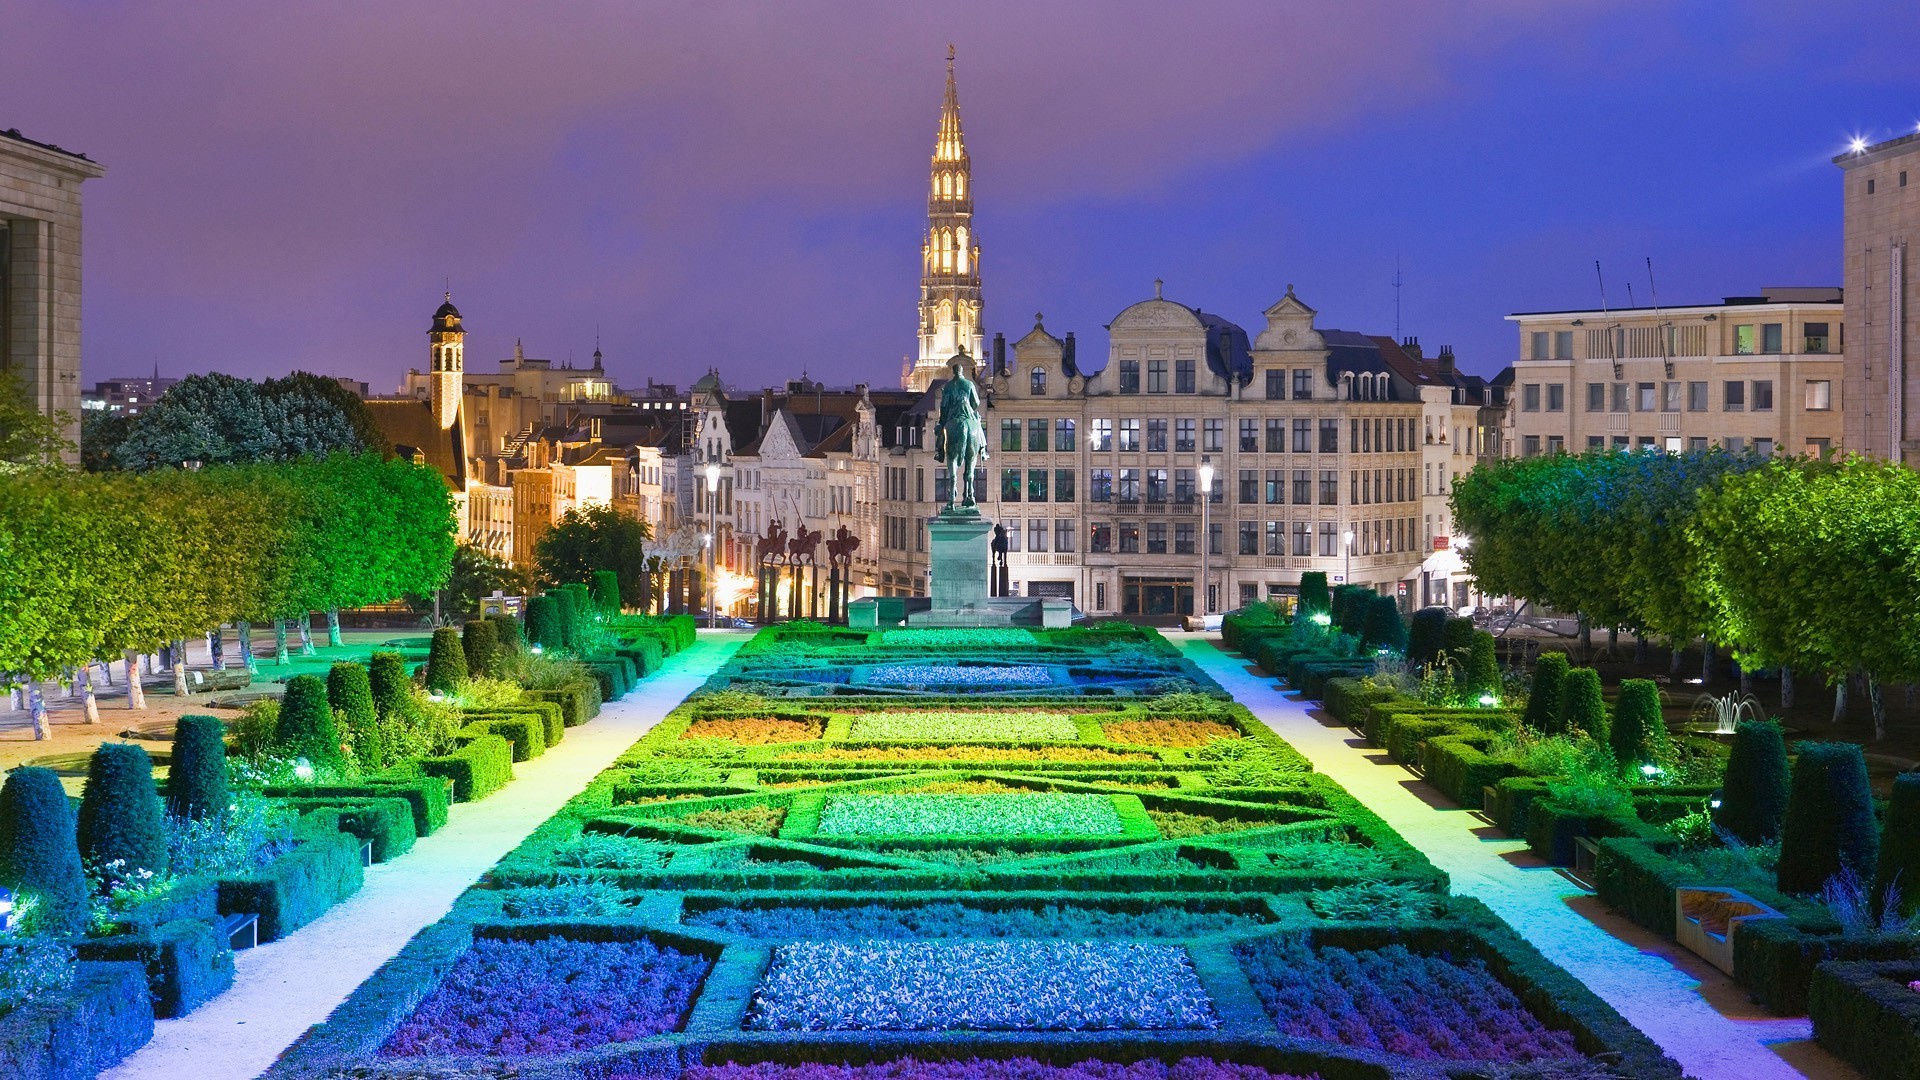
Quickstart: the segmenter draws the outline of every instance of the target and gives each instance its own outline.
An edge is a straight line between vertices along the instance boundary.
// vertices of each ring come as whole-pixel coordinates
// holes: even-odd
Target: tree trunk
[[[210,664],[213,669],[219,670],[224,668],[224,635],[222,626],[216,626],[207,636],[210,654]]]
[[[1650,663],[1650,649],[1649,642],[1644,634],[1636,633],[1635,658],[1636,667],[1643,667]]]
[[[1780,670],[1780,693],[1781,709],[1784,711],[1792,709],[1794,704],[1794,692],[1793,671],[1790,666],[1783,666]]]
[[[99,724],[99,712],[92,672],[92,666],[89,662],[81,667],[78,680],[82,694],[85,722],[90,725]]]
[[[313,656],[315,652],[311,630],[311,613],[302,613],[298,621],[298,626],[300,645],[300,654],[304,656]]]
[[[24,708],[26,701],[23,684],[9,678],[9,688],[10,709],[17,710]]]
[[[342,640],[339,613],[338,608],[329,608],[326,613],[328,632],[328,642],[330,648],[340,648],[343,644]]]
[[[1709,640],[1702,638],[1702,653],[1701,682],[1703,686],[1712,684],[1714,672],[1714,652],[1713,645]]]
[[[253,650],[251,638],[251,623],[247,621],[242,621],[237,624],[237,631],[241,661],[244,668],[251,673],[257,673],[258,670]]]
[[[187,678],[187,666],[184,639],[175,643],[172,649],[172,671],[176,696],[184,700],[191,696]]]
[[[1677,678],[1682,668],[1684,647],[1680,641],[1676,640],[1671,643],[1670,667],[1669,672],[1670,678]]]
[[[145,710],[146,704],[139,669],[139,657],[134,650],[128,650],[125,655],[127,675],[129,710]]]
[[[1832,723],[1837,725],[1844,721],[1848,707],[1848,698],[1850,674],[1843,674],[1836,681],[1833,711],[1831,719]]]
[[[275,618],[274,623],[274,629],[276,649],[275,654],[275,664],[283,666],[290,664],[291,660],[288,651],[288,621],[284,618]]]
[[[1579,615],[1578,623],[1580,647],[1583,653],[1582,662],[1590,660],[1592,653],[1592,628],[1585,615]]]
[[[30,679],[26,689],[26,694],[36,740],[50,740],[52,736],[51,728],[43,695]]]
[[[1867,687],[1871,710],[1875,742],[1885,741],[1886,733],[1886,713],[1883,690],[1876,676],[1869,674],[1867,678]]]
[[[1753,684],[1751,671],[1744,664],[1735,663],[1738,672],[1740,693],[1744,696],[1752,695]]]

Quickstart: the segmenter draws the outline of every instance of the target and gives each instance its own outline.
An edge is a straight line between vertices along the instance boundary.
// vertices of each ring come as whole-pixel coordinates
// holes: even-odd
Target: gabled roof
[[[438,470],[454,491],[465,491],[467,482],[466,459],[461,425],[457,423],[449,428],[442,429],[429,403],[412,399],[375,399],[364,402],[393,452],[399,456],[420,461]]]

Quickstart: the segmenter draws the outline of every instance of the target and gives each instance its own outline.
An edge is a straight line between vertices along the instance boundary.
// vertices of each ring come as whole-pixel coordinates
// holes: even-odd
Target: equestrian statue
[[[942,514],[977,514],[975,483],[977,469],[988,457],[985,432],[981,415],[981,398],[976,385],[965,373],[961,359],[957,356],[949,362],[950,375],[941,391],[939,427],[936,432],[935,460],[947,465],[949,476],[948,499]]]

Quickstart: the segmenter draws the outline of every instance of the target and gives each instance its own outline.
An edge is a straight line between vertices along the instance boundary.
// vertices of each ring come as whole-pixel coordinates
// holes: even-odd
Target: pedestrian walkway
[[[1479,817],[1461,809],[1348,730],[1310,711],[1309,704],[1282,695],[1271,678],[1255,674],[1244,659],[1223,653],[1216,637],[1174,635],[1184,654],[1311,761],[1315,769],[1335,780],[1450,875],[1454,892],[1480,899],[1551,960],[1581,980],[1700,1080],[1758,1080],[1853,1077],[1855,1073],[1811,1043],[1808,1020],[1769,1017],[1713,971],[1710,986],[1659,952],[1677,947],[1618,919],[1560,872],[1530,854],[1525,844],[1492,832]]]
[[[419,931],[444,916],[456,898],[718,669],[750,635],[740,632],[702,631],[695,646],[669,659],[662,672],[642,682],[623,700],[606,705],[596,720],[568,731],[565,740],[538,758],[515,766],[515,781],[483,801],[456,807],[448,824],[396,860],[369,868],[363,889],[287,939],[236,953],[236,983],[230,990],[184,1018],[158,1021],[153,1042],[103,1076],[112,1080],[239,1080],[258,1076],[309,1027],[324,1020],[352,991]]]

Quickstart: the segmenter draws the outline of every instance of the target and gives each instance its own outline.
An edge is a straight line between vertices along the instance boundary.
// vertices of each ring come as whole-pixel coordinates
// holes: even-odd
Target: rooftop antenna
[[[1671,324],[1665,320],[1657,299],[1657,291],[1651,257],[1645,259],[1649,280],[1649,289],[1651,302],[1655,312],[1660,332],[1659,345],[1667,379],[1674,379],[1675,371]]]
[[[1392,283],[1395,295],[1395,329],[1394,338],[1398,341],[1401,337],[1401,291],[1402,287],[1401,262],[1399,253],[1396,253],[1396,261],[1395,276]]]
[[[1623,377],[1621,361],[1615,350],[1613,327],[1605,293],[1604,280],[1600,261],[1596,259],[1595,266],[1600,295],[1607,346],[1607,353],[1613,369],[1613,377],[1617,380]]]

